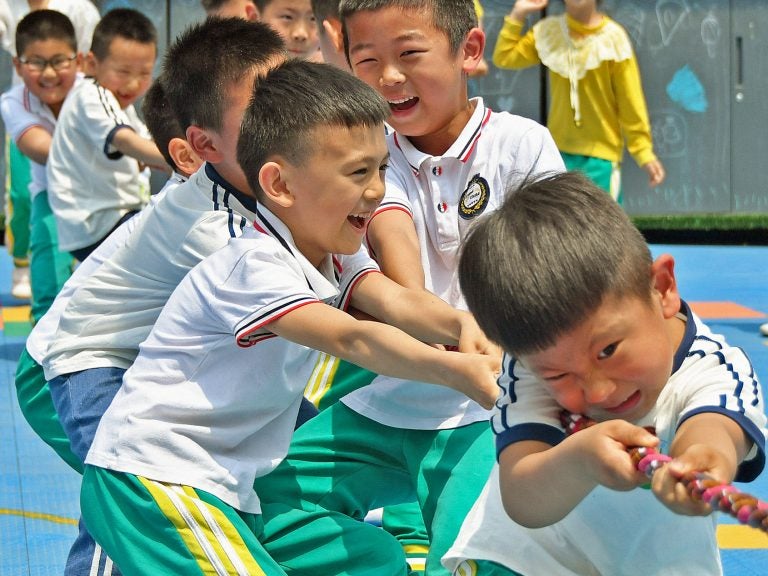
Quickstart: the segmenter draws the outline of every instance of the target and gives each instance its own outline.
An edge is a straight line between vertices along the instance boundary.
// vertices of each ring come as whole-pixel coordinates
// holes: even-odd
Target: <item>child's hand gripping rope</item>
[[[727,513],[738,520],[742,524],[757,528],[768,534],[768,503],[741,491],[730,483],[723,483],[703,473],[691,473],[683,476],[679,481],[684,486],[693,500],[706,503],[712,510]],[[650,479],[660,469],[673,459],[669,456],[660,453],[653,448],[645,447],[629,448],[629,455],[636,468]],[[563,411],[561,415],[561,423],[569,436],[596,423],[583,416]]]

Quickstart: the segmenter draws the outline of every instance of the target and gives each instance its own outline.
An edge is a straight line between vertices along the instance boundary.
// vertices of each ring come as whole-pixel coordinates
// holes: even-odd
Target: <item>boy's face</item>
[[[354,74],[378,91],[389,103],[392,111],[389,122],[397,131],[410,138],[420,150],[430,153],[442,153],[450,146],[463,129],[472,113],[467,97],[467,84],[465,74],[479,61],[473,53],[479,49],[481,56],[484,37],[479,29],[473,29],[456,53],[452,52],[447,34],[434,28],[431,15],[428,11],[387,7],[378,10],[357,12],[346,19],[350,61]]]
[[[14,59],[15,68],[27,88],[44,103],[55,110],[60,107],[75,81],[77,72],[80,66],[80,58],[76,51],[65,40],[53,39],[39,40],[30,42],[20,57]]]
[[[314,15],[311,8],[310,0],[272,0],[264,8],[261,14],[261,20],[275,29],[281,36],[286,44],[287,51],[292,57],[304,59],[316,59],[319,51],[319,43]]]
[[[123,109],[136,102],[147,90],[151,83],[156,54],[156,46],[152,43],[140,43],[117,36],[111,41],[108,55],[100,61],[90,52],[88,57],[91,73],[102,86],[112,92]]]
[[[673,281],[672,288],[654,289],[650,303],[636,297],[607,297],[598,309],[579,326],[559,337],[554,345],[543,351],[520,356],[521,362],[538,377],[561,406],[573,413],[585,415],[599,421],[614,419],[636,421],[652,409],[671,374],[675,354],[683,337],[685,324],[674,315],[679,311],[680,299]],[[654,265],[656,274],[659,267],[668,266],[661,258]],[[661,273],[671,273],[671,266]]]
[[[352,254],[359,250],[370,219],[384,196],[384,175],[389,155],[386,144],[383,124],[370,127],[364,126],[351,127],[325,126],[312,130],[307,138],[316,146],[299,166],[280,158],[274,160],[280,167],[280,176],[288,192],[284,199],[291,205],[279,214],[289,227],[297,247],[313,265],[319,266],[327,254]]]

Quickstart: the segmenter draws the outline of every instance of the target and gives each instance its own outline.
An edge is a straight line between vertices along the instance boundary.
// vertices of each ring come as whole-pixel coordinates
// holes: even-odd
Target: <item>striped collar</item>
[[[332,255],[327,255],[319,269],[315,268],[296,247],[289,229],[280,219],[261,203],[257,203],[255,210],[256,217],[253,223],[254,229],[258,232],[273,237],[289,252],[301,269],[311,290],[317,295],[318,299],[325,301],[338,297],[338,280],[336,274],[335,261]]]
[[[459,136],[441,158],[454,158],[464,162],[468,161],[481,135],[491,116],[492,111],[484,105],[484,101],[480,96],[472,99],[475,104],[475,110]],[[435,157],[425,153],[415,148],[409,139],[395,132],[393,136],[395,145],[402,151],[414,173],[418,173],[422,163]]]
[[[255,198],[237,189],[227,181],[219,174],[214,165],[206,162],[204,168],[206,176],[216,185],[223,188],[227,192],[233,196],[239,201],[241,205],[250,211],[255,213],[257,208],[257,202]]]
[[[686,322],[685,331],[683,337],[674,357],[672,374],[679,370],[690,351],[695,339],[697,330],[692,315],[692,311],[686,302],[681,300],[681,307],[678,316]]]

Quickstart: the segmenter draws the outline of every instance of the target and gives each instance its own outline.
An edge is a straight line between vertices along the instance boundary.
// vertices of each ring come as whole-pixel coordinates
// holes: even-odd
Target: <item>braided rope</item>
[[[712,510],[726,513],[737,519],[742,524],[768,532],[768,504],[749,494],[742,492],[730,483],[722,483],[703,473],[690,473],[680,480],[694,500],[705,502]],[[672,460],[670,456],[660,453],[653,448],[645,447],[634,447],[629,449],[629,454],[636,468],[650,479],[656,471]],[[561,415],[561,422],[567,434],[571,435],[596,423],[583,416],[563,411]]]

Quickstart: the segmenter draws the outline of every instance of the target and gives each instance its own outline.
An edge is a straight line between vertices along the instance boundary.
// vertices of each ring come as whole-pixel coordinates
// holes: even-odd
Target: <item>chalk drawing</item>
[[[686,119],[679,113],[673,110],[662,110],[664,111],[654,113],[654,121],[652,124],[652,137],[654,145],[654,149],[658,156],[668,159],[685,157],[688,152],[688,125]]]
[[[669,46],[673,37],[690,12],[690,8],[685,0],[658,0],[656,7],[656,13],[659,26],[661,33],[662,42],[665,46]]]
[[[721,38],[721,28],[720,23],[711,10],[702,21],[701,26],[701,34],[702,40],[707,50],[709,58],[714,59],[718,52],[717,50],[719,42]]]
[[[675,73],[672,79],[666,87],[666,91],[671,100],[677,103],[686,111],[697,113],[702,113],[706,111],[708,107],[708,103],[706,93],[704,87],[695,73],[689,65],[685,65]]]

